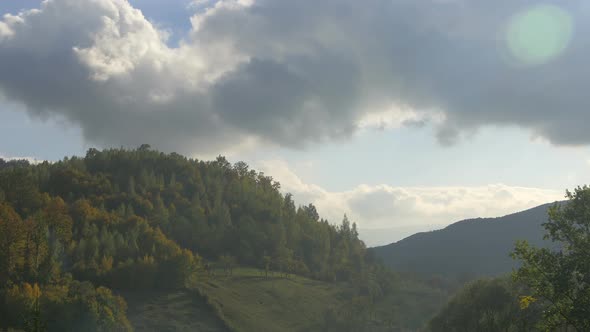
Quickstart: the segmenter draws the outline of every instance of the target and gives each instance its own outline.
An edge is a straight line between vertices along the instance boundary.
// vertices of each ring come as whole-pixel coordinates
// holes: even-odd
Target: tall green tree
[[[552,248],[535,248],[524,242],[518,242],[512,256],[521,261],[522,265],[514,274],[515,279],[524,283],[530,287],[531,293],[527,299],[539,301],[546,305],[542,323],[543,328],[553,330],[561,326],[568,326],[578,331],[590,331],[590,186],[577,187],[573,192],[566,191],[567,203],[557,203],[549,209],[549,221],[543,225],[546,230],[546,239],[552,240],[556,245]]]
[[[17,273],[18,266],[24,264],[25,234],[24,226],[18,214],[8,205],[0,203],[0,288]]]

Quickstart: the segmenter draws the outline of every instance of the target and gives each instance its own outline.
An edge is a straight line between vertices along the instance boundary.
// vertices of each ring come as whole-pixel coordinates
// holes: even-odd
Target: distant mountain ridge
[[[397,271],[413,273],[423,276],[472,276],[472,277],[501,275],[511,271],[516,264],[509,255],[513,248],[516,240],[525,240],[536,246],[549,246],[550,242],[543,239],[544,230],[541,225],[548,221],[547,210],[554,203],[550,203],[520,212],[497,218],[480,218],[463,220],[450,225],[443,229],[429,232],[417,233],[402,240],[385,246],[376,247],[371,249],[384,263]]]

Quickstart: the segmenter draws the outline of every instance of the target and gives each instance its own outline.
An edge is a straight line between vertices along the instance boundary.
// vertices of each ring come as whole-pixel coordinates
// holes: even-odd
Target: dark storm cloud
[[[336,57],[331,57],[332,61],[324,64],[315,64],[294,60],[289,62],[290,66],[273,61],[254,59],[220,80],[213,88],[213,108],[225,122],[253,133],[260,133],[266,137],[278,140],[281,144],[299,146],[311,139],[319,140],[325,137],[337,138],[351,133],[354,121],[356,84],[358,80],[348,64],[338,62]]]
[[[261,0],[220,1],[192,17],[193,28],[175,49],[168,46],[165,33],[159,31],[125,0],[49,0],[39,10],[4,17],[0,24],[0,93],[10,100],[24,103],[30,113],[48,117],[59,115],[80,126],[87,140],[104,145],[138,145],[145,142],[161,148],[189,152],[219,150],[250,138],[292,147],[304,147],[307,143],[351,136],[362,118],[372,112],[382,111],[393,104],[423,112],[435,111],[444,114],[436,135],[443,144],[453,144],[465,133],[486,125],[520,126],[557,144],[590,144],[590,132],[584,126],[590,121],[586,88],[590,71],[586,65],[589,46],[583,41],[590,12],[583,2],[569,2],[563,10],[571,15],[574,34],[566,50],[541,64],[524,64],[510,54],[505,39],[508,25],[514,16],[536,6],[538,2],[488,1],[332,0],[313,1]]]

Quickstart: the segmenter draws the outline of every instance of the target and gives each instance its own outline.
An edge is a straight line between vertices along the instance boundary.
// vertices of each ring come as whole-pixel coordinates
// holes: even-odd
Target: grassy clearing
[[[203,299],[196,296],[191,292],[183,291],[168,291],[164,292],[150,291],[148,292],[127,292],[123,294],[128,303],[128,316],[135,330],[135,331],[158,332],[196,331],[203,332],[228,332],[229,330],[221,319],[215,314],[213,310]]]
[[[246,332],[262,332],[291,331],[296,332],[323,331],[324,314],[328,308],[341,306],[346,300],[347,285],[322,282],[293,275],[287,278],[274,274],[266,278],[263,271],[251,268],[235,268],[231,277],[219,271],[212,277],[201,275],[197,284],[191,290],[166,292],[131,293],[123,294],[129,303],[129,317],[136,331],[194,331],[217,332],[225,331]],[[422,283],[409,280],[399,282],[393,295],[377,304],[376,312],[390,320],[393,330],[418,330],[446,301],[448,294],[434,290]]]
[[[246,268],[239,268],[234,270],[233,275],[228,277],[219,275],[199,284],[199,288],[208,298],[210,303],[221,311],[223,318],[238,331],[319,331],[325,310],[331,306],[338,304],[343,289],[337,285],[312,280],[297,276],[292,276],[285,278],[274,275],[266,278],[261,270]]]
[[[421,282],[410,279],[400,281],[392,295],[387,297],[377,304],[376,309],[380,316],[390,323],[393,331],[419,331],[446,303],[450,295],[448,292],[432,288]]]

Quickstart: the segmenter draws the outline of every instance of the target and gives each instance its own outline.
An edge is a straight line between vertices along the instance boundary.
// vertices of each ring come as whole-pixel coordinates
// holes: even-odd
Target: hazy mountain
[[[382,228],[359,228],[359,238],[369,247],[375,247],[382,246],[399,241],[412,235],[417,233],[430,231],[440,229],[446,226],[440,224],[426,225],[420,224],[422,225],[405,226]]]
[[[383,262],[398,271],[417,273],[423,275],[468,276],[497,275],[509,272],[516,264],[509,255],[516,240],[526,240],[535,245],[540,246],[548,246],[548,241],[543,240],[544,231],[541,224],[547,221],[547,209],[551,204],[546,204],[528,210],[498,218],[482,218],[463,220],[436,231],[418,233],[397,242],[384,246],[376,247],[372,249]]]

